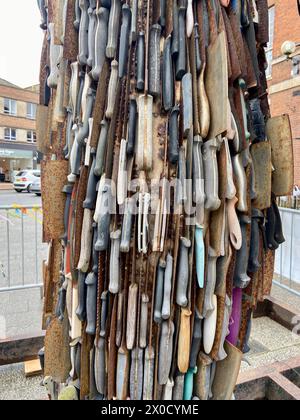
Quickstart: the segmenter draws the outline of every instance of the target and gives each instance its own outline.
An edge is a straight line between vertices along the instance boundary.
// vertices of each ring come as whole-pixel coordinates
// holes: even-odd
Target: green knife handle
[[[120,38],[119,57],[119,78],[123,78],[127,73],[128,60],[129,44],[129,38],[131,27],[131,11],[130,7],[125,3],[122,8],[122,22]]]
[[[78,287],[79,303],[78,307],[76,311],[76,314],[79,320],[83,322],[85,321],[87,316],[86,311],[87,293],[87,289],[85,281],[86,279],[86,274],[79,271],[78,276]]]
[[[118,46],[118,42],[119,30],[121,14],[121,1],[119,0],[112,0],[111,5],[109,20],[108,31],[108,40],[106,50],[106,56],[111,59],[115,58]]]
[[[166,112],[170,111],[174,104],[174,78],[173,63],[171,51],[171,45],[172,39],[170,35],[165,41],[163,56],[162,84],[163,98],[163,102],[164,108]]]
[[[191,241],[186,238],[181,238],[180,243],[180,248],[179,261],[177,277],[176,303],[183,308],[187,307],[188,303],[187,291],[189,278],[189,250],[191,246]]]
[[[149,92],[152,96],[156,97],[161,94],[161,68],[160,61],[161,63],[160,54],[161,25],[156,24],[151,27],[150,31],[149,50]]]
[[[87,293],[86,305],[87,311],[87,323],[86,334],[93,336],[96,332],[96,321],[97,293],[97,276],[93,273],[89,273],[86,279]]]
[[[192,400],[193,395],[194,383],[194,376],[197,372],[197,367],[196,367],[192,369],[189,369],[185,376],[184,385],[184,399],[185,401],[189,401]]]
[[[187,69],[187,61],[186,54],[187,56],[186,43],[186,7],[182,6],[181,6],[178,13],[179,27],[178,34],[179,32],[178,45],[178,54],[176,64],[176,79],[180,81],[186,73]]]

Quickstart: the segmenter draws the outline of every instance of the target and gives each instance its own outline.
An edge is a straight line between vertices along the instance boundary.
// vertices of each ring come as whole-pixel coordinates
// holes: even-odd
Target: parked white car
[[[29,194],[31,191],[31,187],[41,176],[41,175],[40,171],[36,170],[25,170],[17,173],[15,177],[14,184],[14,188],[16,192],[20,193],[26,190]]]
[[[40,177],[36,179],[33,183],[30,188],[30,192],[31,192],[37,195],[37,196],[41,196],[41,179]]]

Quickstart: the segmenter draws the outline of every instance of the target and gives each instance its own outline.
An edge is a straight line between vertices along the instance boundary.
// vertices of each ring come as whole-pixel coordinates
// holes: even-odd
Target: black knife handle
[[[275,235],[274,235],[276,242],[280,245],[284,243],[285,241],[285,237],[283,231],[282,221],[280,213],[277,205],[276,200],[273,200],[273,207],[275,218]]]
[[[108,248],[110,237],[111,207],[112,195],[111,186],[105,186],[102,192],[100,211],[98,222],[98,238],[95,247],[96,251],[99,252],[106,251]]]
[[[242,245],[241,249],[237,252],[236,261],[235,271],[234,276],[234,283],[235,287],[243,289],[249,285],[250,279],[247,273],[248,268],[249,256],[250,251],[248,246],[247,235],[248,226],[250,225],[251,221],[249,217],[245,215],[240,216],[240,220],[242,236]]]
[[[45,70],[46,74],[45,82],[44,87],[44,101],[43,105],[45,106],[49,106],[50,101],[51,97],[51,88],[48,86],[48,82],[47,82],[51,72],[49,66],[46,66]]]
[[[181,81],[187,70],[186,59],[186,18],[185,20],[186,14],[186,8],[182,6],[181,6],[178,13],[179,15],[179,48],[176,65],[176,79],[180,81]]]
[[[173,63],[171,51],[171,35],[166,39],[165,43],[163,55],[163,65],[162,80],[163,100],[164,108],[167,112],[173,107],[174,103],[174,91],[173,68]]]
[[[251,237],[250,254],[248,268],[249,273],[257,273],[258,271],[261,267],[261,265],[259,261],[260,249],[260,223],[264,220],[264,216],[262,212],[258,210],[254,209],[253,208],[252,213]]]
[[[130,32],[131,28],[131,11],[130,7],[125,3],[122,8],[122,22],[120,39],[119,56],[119,78],[123,78],[127,73],[128,61],[129,39]]]
[[[198,356],[201,348],[202,336],[202,321],[199,315],[196,310],[195,316],[194,325],[193,337],[191,349],[190,362],[190,368],[192,369],[196,367],[197,365]]]
[[[86,276],[84,272],[79,271],[78,278],[78,291],[79,303],[76,312],[76,314],[79,320],[83,322],[86,320],[86,315],[87,317],[86,310],[87,289],[87,287],[85,282],[86,280]]]
[[[63,193],[65,193],[67,197],[66,196],[66,200],[64,212],[64,224],[65,232],[62,239],[63,239],[65,246],[67,246],[68,238],[69,217],[72,194],[73,188],[73,186],[71,185],[66,185],[63,189]]]
[[[136,99],[131,99],[130,101],[129,120],[128,133],[127,154],[130,158],[134,155],[136,140],[136,135],[137,129],[136,131],[137,123],[137,119],[138,115],[137,110],[137,106]]]
[[[166,25],[166,0],[160,0],[160,13],[159,22],[160,26],[164,29]]]
[[[88,182],[87,186],[87,190],[86,199],[83,204],[83,208],[88,209],[94,209],[95,207],[97,195],[96,187],[97,188],[98,179],[95,175],[94,172],[96,164],[96,154],[94,150],[93,157],[93,162],[90,170]]]
[[[46,7],[45,0],[38,0],[38,5],[40,10],[41,18],[41,26],[40,24],[41,29],[46,30],[47,28],[48,19],[48,15]]]
[[[151,27],[150,31],[149,50],[149,92],[152,96],[156,97],[160,95],[161,91],[161,85],[160,80],[161,82],[160,57],[160,47],[161,29],[161,25],[156,24]]]
[[[273,204],[267,211],[266,233],[266,235],[268,248],[272,250],[277,250],[279,247],[279,245],[275,238],[275,231],[276,219]]]
[[[174,0],[173,3],[173,23],[172,42],[172,55],[175,59],[177,57],[179,50],[179,16],[178,9],[177,0]]]
[[[178,119],[180,114],[180,110],[179,106],[175,106],[172,110],[170,115],[169,118],[169,149],[168,147],[169,160],[172,164],[176,165],[178,163],[179,159],[179,126]]]
[[[93,273],[89,273],[86,279],[87,293],[86,307],[87,311],[87,323],[86,334],[91,335],[95,335],[96,331],[96,322],[97,294],[97,276]]]
[[[141,31],[138,36],[137,45],[137,75],[136,86],[137,90],[141,92],[144,91],[145,85],[145,34]]]

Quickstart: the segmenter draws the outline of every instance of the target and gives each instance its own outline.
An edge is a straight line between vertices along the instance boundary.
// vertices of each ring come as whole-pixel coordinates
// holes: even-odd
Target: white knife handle
[[[71,340],[75,340],[81,337],[82,330],[81,326],[82,326],[81,322],[77,316],[76,313],[78,306],[79,302],[78,285],[79,284],[73,283],[72,296],[72,314],[71,335]]]
[[[149,171],[152,169],[153,159],[153,97],[149,95],[141,95],[138,99],[138,140],[136,162],[139,170]]]
[[[212,311],[215,309],[213,297],[215,292],[216,282],[216,271],[217,257],[213,250],[211,249],[210,248],[208,261],[207,278],[207,282],[205,292],[205,298],[204,305],[203,314],[204,318],[207,314],[207,313]]]
[[[146,255],[148,251],[148,238],[149,222],[148,218],[149,216],[149,212],[151,199],[151,195],[147,192],[144,196],[143,215],[143,221],[142,240],[142,253]]]
[[[58,65],[61,59],[62,55],[62,46],[53,44],[55,40],[54,37],[55,37],[54,30],[54,23],[49,23],[48,27],[50,40],[50,74],[47,80],[47,83],[50,89],[56,89],[57,87],[59,75],[59,70]]]
[[[84,166],[88,167],[90,166],[91,156],[91,136],[93,128],[93,118],[90,118],[89,121],[89,136],[86,143],[85,158]]]
[[[186,18],[187,22],[187,37],[190,38],[192,34],[194,26],[194,21],[193,4],[193,0],[188,0],[187,14]]]
[[[127,197],[128,184],[127,169],[127,146],[128,142],[124,139],[122,139],[121,142],[120,152],[119,163],[119,167],[117,185],[117,201],[119,206],[123,205]]]
[[[93,226],[92,228],[93,218],[93,212],[89,209],[85,209],[84,212],[81,240],[81,250],[80,259],[78,265],[78,270],[82,271],[83,273],[87,273],[91,258],[92,246]]]
[[[107,43],[108,31],[108,26],[109,12],[107,8],[100,7],[97,13],[97,24],[95,44],[95,64],[93,68],[91,73],[92,77],[95,81],[98,81],[102,70],[103,65],[105,61],[105,51]]]
[[[167,321],[170,317],[171,313],[171,296],[172,288],[173,266],[173,260],[172,255],[168,254],[166,263],[167,263],[165,271],[164,280],[164,291],[163,295],[162,314],[162,319]]]
[[[128,302],[127,322],[126,337],[127,349],[131,351],[134,347],[136,335],[137,312],[138,298],[138,285],[136,284],[132,284],[129,289]]]
[[[237,192],[238,200],[238,205],[237,207],[240,212],[245,213],[248,211],[247,192],[247,180],[245,170],[243,164],[243,159],[242,154],[238,154],[233,157],[233,168],[236,181]]]
[[[237,214],[236,209],[236,205],[238,202],[238,200],[235,196],[234,198],[228,201],[227,204],[228,223],[230,240],[232,245],[236,250],[240,250],[242,246],[242,235],[240,223]]]
[[[115,232],[112,232],[110,236],[111,238],[111,242],[110,265],[110,277],[109,290],[111,294],[116,294],[119,292],[120,282],[120,249],[121,231],[119,230]]]
[[[236,189],[233,178],[233,169],[231,157],[228,140],[227,138],[224,138],[225,147],[226,151],[226,158],[227,178],[227,185],[226,198],[229,200],[233,199],[236,195]]]
[[[70,96],[69,106],[72,110],[73,116],[73,121],[75,120],[76,114],[76,109],[77,101],[79,90],[79,62],[75,62],[71,64],[71,78],[70,83],[69,98]]]
[[[88,5],[88,0],[79,0],[79,6],[81,10],[81,17],[79,29],[79,51],[78,60],[80,64],[80,65],[84,66],[87,64],[88,52],[88,36],[89,22],[88,9],[89,3]]]
[[[111,64],[111,72],[109,84],[108,89],[108,99],[106,113],[106,117],[109,121],[112,118],[114,110],[115,105],[117,88],[118,80],[118,62],[114,59]]]
[[[60,62],[59,67],[59,75],[58,79],[57,90],[55,100],[54,117],[54,121],[58,123],[64,123],[66,115],[66,110],[64,106],[65,86],[65,76],[67,68],[67,64],[68,64],[66,60],[62,59]]]
[[[79,170],[81,155],[81,149],[77,141],[78,131],[78,127],[75,123],[72,130],[75,134],[75,137],[70,155],[70,161],[69,159],[70,169],[70,174],[68,177],[68,181],[71,183],[75,183],[78,175],[79,175]]]
[[[108,31],[108,40],[106,50],[106,56],[111,59],[115,58],[118,46],[118,39],[120,23],[121,13],[121,1],[119,0],[112,0],[111,5],[109,20]]]
[[[91,7],[88,10],[89,19],[88,38],[88,54],[87,65],[92,69],[95,63],[95,36],[97,27],[97,23],[96,10]]]
[[[147,346],[148,328],[147,330],[148,322],[148,317],[149,297],[145,294],[143,294],[142,297],[141,307],[140,322],[140,332],[139,345],[141,349],[145,349]]]
[[[205,175],[205,185],[206,199],[205,208],[210,211],[214,211],[218,210],[221,204],[219,197],[219,175],[218,171],[217,150],[218,147],[216,138],[204,143],[203,150],[204,173]]]

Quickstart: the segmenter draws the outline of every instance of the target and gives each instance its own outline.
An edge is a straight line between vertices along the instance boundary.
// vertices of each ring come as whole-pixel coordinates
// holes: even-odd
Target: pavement
[[[0,191],[13,190],[13,184],[7,183],[0,183]]]

